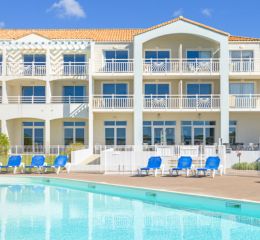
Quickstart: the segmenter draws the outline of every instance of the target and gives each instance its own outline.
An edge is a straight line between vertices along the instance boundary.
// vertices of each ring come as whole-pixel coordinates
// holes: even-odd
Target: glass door
[[[194,143],[192,144],[196,145],[200,145],[204,144],[204,128],[202,127],[194,127],[193,130],[193,139]]]
[[[163,136],[163,128],[161,127],[155,127],[154,130],[154,142],[155,146],[157,144],[163,144],[164,137]]]
[[[175,143],[175,128],[165,128],[165,134],[166,144],[169,145],[174,145]]]

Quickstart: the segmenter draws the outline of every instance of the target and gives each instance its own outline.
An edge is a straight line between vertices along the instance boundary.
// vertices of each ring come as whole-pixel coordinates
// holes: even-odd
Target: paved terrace
[[[232,198],[244,200],[260,201],[260,175],[252,177],[240,176],[217,176],[213,179],[209,177],[183,177],[185,176],[174,177],[164,176],[166,177],[156,176],[158,177],[150,176],[140,177],[136,176],[118,175],[89,174],[85,173],[70,173],[69,175],[65,173],[61,173],[58,177],[60,178],[75,179],[87,181],[92,181],[100,183],[115,184],[136,187],[140,187],[163,190],[206,195],[228,198]],[[56,177],[58,176],[56,174],[48,173],[50,174],[38,174],[35,176]],[[22,175],[26,176],[35,175],[33,174]]]

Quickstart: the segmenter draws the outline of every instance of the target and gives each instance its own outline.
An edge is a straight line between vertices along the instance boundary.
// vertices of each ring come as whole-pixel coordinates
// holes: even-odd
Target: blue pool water
[[[59,240],[68,239],[117,240],[161,240],[173,239],[188,240],[200,239],[207,240],[234,240],[240,239],[247,240],[260,240],[260,204],[201,197],[140,189],[134,189],[98,184],[56,179],[32,178],[24,178],[20,177],[14,178],[0,177],[0,240],[38,239]]]

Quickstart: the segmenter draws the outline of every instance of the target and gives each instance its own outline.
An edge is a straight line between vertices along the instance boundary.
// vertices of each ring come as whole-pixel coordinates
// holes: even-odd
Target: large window
[[[196,51],[187,51],[187,58],[190,59],[208,59],[212,57],[212,55],[211,51],[200,51],[194,50]]]
[[[22,100],[21,98],[22,103],[45,103],[45,86],[23,86],[22,89]]]
[[[231,71],[236,72],[249,72],[254,70],[254,52],[251,50],[232,50],[231,52],[230,50],[231,66]]]
[[[25,151],[31,151],[36,148],[38,149],[42,147],[44,144],[44,122],[23,122],[23,144],[25,147]]]
[[[175,143],[175,133],[176,121],[144,121],[143,124],[143,142],[144,144],[153,145],[161,144],[162,145],[174,145]]]
[[[46,75],[46,55],[44,54],[24,54],[23,57],[24,64],[24,68],[23,75],[28,76],[34,75],[39,76],[40,76]]]
[[[171,66],[170,65],[169,58],[170,60],[170,51],[166,50],[148,50],[146,51],[145,52],[145,61],[146,65],[145,67],[145,71],[154,72],[165,72],[169,71]]]
[[[162,97],[166,95],[169,95],[170,91],[170,85],[167,83],[153,84],[155,83],[148,83],[146,84],[145,85],[145,95],[154,95],[156,97]]]
[[[236,143],[237,127],[237,121],[230,121],[229,124],[229,141],[231,145],[235,145]]]
[[[86,87],[84,86],[64,86],[63,89],[63,102],[66,103],[81,103],[85,102],[86,92]]]
[[[106,62],[110,62],[114,61],[117,62],[124,62],[128,60],[128,51],[124,50],[107,50],[105,51],[104,52],[104,57]]]
[[[128,85],[125,83],[104,83],[103,86],[103,93],[104,97],[111,97],[111,95],[115,95],[120,97],[120,95],[127,95],[128,91]]]
[[[85,127],[86,123],[84,122],[64,122],[64,144],[67,145],[78,143],[84,144],[85,142]]]
[[[86,74],[86,55],[82,54],[65,54],[63,55],[64,65],[63,74],[66,75],[70,76],[72,75],[81,76]]]
[[[208,95],[212,94],[212,84],[202,83],[188,83],[187,86],[187,94],[190,95]]]
[[[126,145],[126,130],[127,122],[125,121],[106,121],[104,122],[105,130],[105,144],[108,145]]]
[[[181,124],[181,135],[182,143],[186,145],[213,145],[215,142],[215,128],[216,122],[214,121],[182,121]]]
[[[254,83],[230,83],[229,88],[230,94],[235,95],[242,95],[240,94],[247,95],[254,94],[255,90],[254,92]]]

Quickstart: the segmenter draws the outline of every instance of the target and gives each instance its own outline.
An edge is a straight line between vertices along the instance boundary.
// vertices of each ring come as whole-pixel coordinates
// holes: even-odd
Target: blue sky
[[[260,0],[249,0],[245,1],[239,0],[145,0],[132,0],[128,1],[124,0],[1,0],[0,15],[0,27],[9,28],[138,28],[149,27],[180,15],[207,24],[235,35],[260,37]]]

